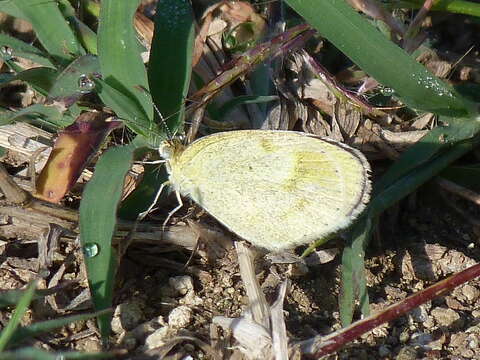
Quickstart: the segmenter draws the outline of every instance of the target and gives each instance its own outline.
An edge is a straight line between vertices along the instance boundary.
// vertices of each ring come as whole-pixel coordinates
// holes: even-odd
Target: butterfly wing
[[[298,132],[247,130],[219,133],[199,139],[186,148],[172,165],[171,179],[181,193],[190,197],[233,232],[256,245],[272,250],[280,250],[320,239],[349,225],[364,208],[369,196],[370,185],[368,177],[369,166],[364,156],[358,151],[340,143]]]

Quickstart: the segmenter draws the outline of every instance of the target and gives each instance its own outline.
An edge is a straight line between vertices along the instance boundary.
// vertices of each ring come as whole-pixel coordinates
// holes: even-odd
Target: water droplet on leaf
[[[6,60],[10,60],[13,56],[13,50],[11,47],[5,46],[1,46],[0,49],[0,56]]]
[[[84,93],[88,93],[92,91],[95,87],[95,82],[92,80],[86,75],[83,74],[79,77],[78,82],[78,86],[81,92]]]
[[[96,243],[86,243],[83,247],[83,252],[85,257],[90,258],[97,256],[100,251],[100,248],[98,244]]]

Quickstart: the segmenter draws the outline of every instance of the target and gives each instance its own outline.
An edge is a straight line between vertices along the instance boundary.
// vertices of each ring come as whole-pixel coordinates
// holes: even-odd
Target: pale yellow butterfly
[[[361,152],[344,144],[332,140],[294,131],[242,130],[217,133],[203,137],[186,146],[175,140],[165,141],[159,150],[166,163],[170,184],[176,192],[181,207],[180,194],[192,199],[235,234],[257,246],[277,251],[316,241],[347,227],[365,208],[370,193],[369,164]]]

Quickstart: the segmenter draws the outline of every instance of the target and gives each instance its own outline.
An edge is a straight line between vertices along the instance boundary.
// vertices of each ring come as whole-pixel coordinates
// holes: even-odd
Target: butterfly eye
[[[165,143],[161,145],[160,146],[158,150],[160,156],[164,159],[171,159],[173,155],[173,149],[170,143]]]

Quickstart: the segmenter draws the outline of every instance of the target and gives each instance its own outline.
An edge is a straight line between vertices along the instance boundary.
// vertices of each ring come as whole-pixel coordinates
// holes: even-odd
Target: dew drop
[[[79,76],[78,82],[78,86],[80,90],[81,93],[88,93],[92,91],[95,87],[95,84],[87,75],[83,74]]]
[[[1,46],[0,49],[0,56],[6,60],[10,60],[13,56],[13,50],[11,47],[5,46]]]
[[[394,89],[387,87],[383,87],[380,89],[380,93],[385,96],[393,96],[395,92]]]
[[[90,242],[92,243],[86,243],[83,247],[83,252],[85,257],[90,258],[97,256],[100,251],[100,248],[98,244],[96,243]]]

